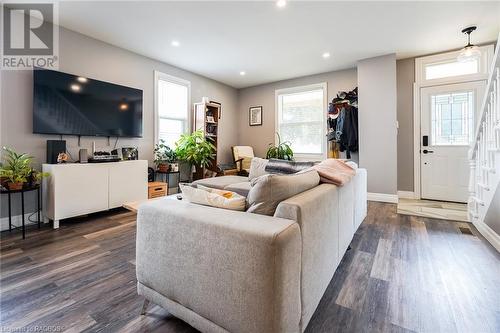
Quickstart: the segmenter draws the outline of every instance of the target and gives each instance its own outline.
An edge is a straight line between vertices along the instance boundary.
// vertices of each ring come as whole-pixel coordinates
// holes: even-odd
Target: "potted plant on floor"
[[[176,162],[177,158],[175,151],[170,148],[169,146],[165,145],[165,141],[162,139],[160,139],[158,144],[155,145],[154,152],[154,162],[157,168],[161,172],[168,172],[170,168],[170,164]]]
[[[204,136],[204,134],[200,129],[190,134],[183,134],[180,139],[176,143],[176,147],[175,152],[179,160],[186,162],[195,168],[193,179],[195,180],[203,178],[203,173],[204,169],[212,165],[216,148],[212,142]]]
[[[272,158],[292,161],[294,160],[293,153],[290,142],[281,142],[281,139],[279,133],[276,133],[278,140],[278,144],[270,143],[266,155],[266,159],[270,159]]]
[[[21,153],[17,153],[13,150],[3,146],[4,154],[4,161],[0,168],[0,176],[2,179],[2,185],[3,185],[10,190],[20,190],[27,181],[32,172],[31,164],[33,159],[34,158],[26,154]]]

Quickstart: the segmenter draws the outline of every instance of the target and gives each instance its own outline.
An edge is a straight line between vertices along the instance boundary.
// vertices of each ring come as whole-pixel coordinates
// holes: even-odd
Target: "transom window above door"
[[[325,153],[326,139],[325,135],[326,103],[326,83],[312,85],[278,90],[277,89],[276,94],[277,117],[276,130],[280,136],[282,141],[289,141],[294,154],[297,158],[322,159]]]
[[[477,74],[479,71],[479,59],[474,59],[467,62],[460,62],[453,59],[452,61],[437,63],[432,63],[425,65],[425,79],[428,80],[438,79],[451,77],[464,75]]]
[[[432,86],[438,84],[447,84],[480,80],[486,79],[488,73],[489,67],[493,58],[493,44],[479,47],[481,54],[480,58],[476,58],[463,62],[457,60],[460,51],[455,51],[421,57],[415,59],[415,81],[417,85],[421,87],[426,86]]]
[[[155,123],[156,143],[162,138],[169,147],[174,148],[175,142],[179,139],[181,135],[189,131],[189,116],[190,94],[190,82],[170,76],[159,72],[155,72],[155,110],[156,118]]]

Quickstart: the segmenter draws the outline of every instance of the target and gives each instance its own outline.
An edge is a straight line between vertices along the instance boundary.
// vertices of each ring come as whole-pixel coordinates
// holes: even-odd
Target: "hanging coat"
[[[342,133],[340,139],[340,151],[346,151],[346,157],[351,159],[350,152],[354,152],[358,151],[358,109],[353,106],[348,106],[345,110],[344,121]]]

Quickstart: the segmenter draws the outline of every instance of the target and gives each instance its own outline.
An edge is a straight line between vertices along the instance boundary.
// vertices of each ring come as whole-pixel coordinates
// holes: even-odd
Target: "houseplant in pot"
[[[211,165],[216,149],[214,145],[210,140],[206,138],[201,130],[197,130],[191,134],[183,134],[180,139],[176,143],[176,147],[175,152],[179,160],[186,162],[195,167],[195,172],[193,178],[194,180],[203,178],[203,170]]]
[[[279,159],[292,161],[294,160],[293,153],[290,142],[281,142],[281,139],[279,133],[276,133],[278,140],[278,144],[270,143],[266,154],[266,159],[272,159],[270,158]]]
[[[13,150],[3,146],[4,153],[3,157],[4,161],[0,167],[0,176],[2,179],[2,184],[6,187],[11,190],[20,190],[27,181],[32,171],[31,165],[33,158],[27,154],[17,153]]]
[[[45,173],[31,168],[30,172],[27,178],[27,182],[28,186],[33,186],[40,183],[40,181],[44,178],[49,176],[50,174],[46,172]]]
[[[176,162],[177,158],[175,151],[165,144],[165,141],[162,139],[160,139],[158,144],[155,145],[154,152],[154,162],[160,172],[169,172],[170,164]]]

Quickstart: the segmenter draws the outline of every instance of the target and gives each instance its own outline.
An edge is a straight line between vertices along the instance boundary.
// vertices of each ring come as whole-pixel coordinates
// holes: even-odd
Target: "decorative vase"
[[[24,182],[17,182],[15,183],[11,182],[7,182],[7,186],[9,190],[21,190],[23,187]]]
[[[158,170],[161,172],[168,172],[169,170],[169,163],[161,163],[159,164],[158,165]]]

